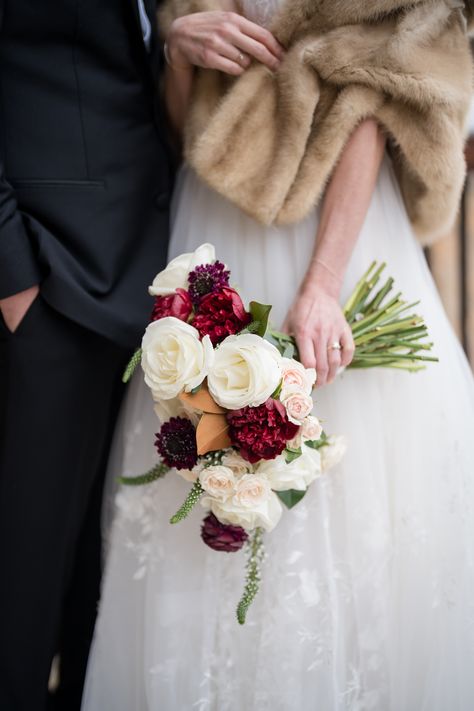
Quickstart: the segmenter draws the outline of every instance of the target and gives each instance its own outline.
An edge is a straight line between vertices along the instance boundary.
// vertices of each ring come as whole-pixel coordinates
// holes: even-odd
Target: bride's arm
[[[356,129],[345,148],[328,186],[322,207],[317,239],[311,261],[294,303],[289,312],[284,328],[296,337],[300,355],[305,367],[317,367],[319,387],[333,380],[340,365],[347,366],[353,358],[354,346],[351,332],[339,305],[339,296],[346,268],[365,220],[377,179],[385,147],[385,139],[375,120],[366,120]],[[342,351],[331,349],[332,343],[341,343]]]
[[[178,18],[172,23],[166,42],[167,65],[164,82],[167,111],[173,128],[179,135],[182,131],[188,110],[192,87],[195,66],[220,70],[228,75],[238,76],[244,72],[253,58],[264,64],[272,70],[276,70],[283,55],[283,50],[273,35],[264,28],[248,20],[236,12],[237,7],[233,0],[222,0],[223,11],[198,12]]]

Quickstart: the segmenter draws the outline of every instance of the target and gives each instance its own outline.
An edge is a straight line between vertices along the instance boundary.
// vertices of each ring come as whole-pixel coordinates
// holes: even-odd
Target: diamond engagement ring
[[[334,342],[329,346],[328,350],[342,350],[342,347],[340,343],[338,342]]]

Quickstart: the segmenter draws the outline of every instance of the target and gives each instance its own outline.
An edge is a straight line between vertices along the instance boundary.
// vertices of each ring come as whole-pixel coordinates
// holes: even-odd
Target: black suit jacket
[[[145,289],[154,275],[165,264],[168,235],[168,210],[171,187],[170,159],[165,145],[162,110],[157,101],[156,79],[159,59],[154,35],[151,55],[145,49],[135,0],[0,0],[0,299],[40,282],[43,296],[57,311],[123,345],[135,345],[148,316],[150,301]],[[145,0],[153,26],[157,0]]]

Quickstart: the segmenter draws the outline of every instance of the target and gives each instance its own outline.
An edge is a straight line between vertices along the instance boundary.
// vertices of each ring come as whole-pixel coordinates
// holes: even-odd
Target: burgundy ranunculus
[[[170,467],[180,470],[187,469],[192,469],[196,464],[198,459],[195,428],[187,418],[175,417],[162,425],[160,432],[156,434],[156,438],[155,445],[165,464]]]
[[[252,319],[251,315],[246,312],[242,301],[237,291],[229,287],[218,292],[209,294],[202,299],[192,323],[202,336],[209,335],[214,346],[223,341],[226,337],[237,333],[246,327]]]
[[[288,420],[285,409],[281,402],[270,398],[263,404],[257,407],[248,407],[227,413],[227,419],[229,426],[229,434],[233,445],[237,447],[242,457],[251,463],[255,463],[261,459],[272,460],[282,453],[286,446],[287,442],[295,437],[300,428]]]
[[[190,296],[184,289],[178,288],[175,293],[165,296],[157,296],[155,302],[151,318],[154,321],[171,316],[186,322],[192,312],[193,306]]]
[[[211,512],[203,521],[201,529],[201,536],[204,542],[211,548],[217,551],[230,552],[235,552],[241,549],[248,538],[248,533],[242,528],[237,526],[222,524]]]

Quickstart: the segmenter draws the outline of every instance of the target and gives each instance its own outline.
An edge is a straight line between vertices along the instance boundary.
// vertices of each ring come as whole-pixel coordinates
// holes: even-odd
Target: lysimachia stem
[[[135,352],[128,364],[122,377],[122,383],[128,383],[141,360],[142,354],[142,349],[140,348],[135,351]]]
[[[124,485],[131,486],[140,486],[152,483],[153,482],[164,477],[171,469],[162,461],[145,474],[133,477],[120,477],[119,482]]]
[[[380,289],[376,289],[386,265],[373,263],[358,283],[343,309],[345,317],[351,327],[356,348],[354,358],[349,368],[387,367],[412,371],[422,370],[427,362],[438,362],[437,358],[429,355],[434,343],[426,341],[428,331],[423,318],[410,312],[419,302],[405,303],[400,292],[390,298],[394,285],[394,280],[389,277]],[[269,329],[266,337],[274,343],[285,356],[292,357],[297,354],[296,343],[291,336]]]
[[[243,594],[237,608],[237,618],[240,625],[245,624],[247,613],[259,590],[261,575],[260,569],[265,554],[263,542],[263,532],[261,528],[257,528],[247,543],[247,550],[248,556],[246,581]]]
[[[204,492],[204,490],[199,481],[196,481],[194,484],[185,501],[175,515],[171,518],[170,523],[175,524],[180,522],[186,518],[192,510],[201,497]]]

